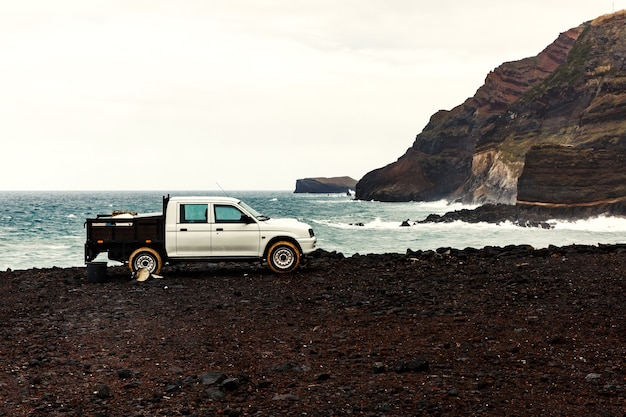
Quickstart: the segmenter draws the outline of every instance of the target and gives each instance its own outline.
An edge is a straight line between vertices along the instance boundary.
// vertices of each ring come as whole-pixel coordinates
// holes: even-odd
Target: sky
[[[442,0],[429,2],[414,0],[19,0],[0,5],[0,136],[3,146],[0,168],[0,190],[294,190],[297,178],[347,176],[358,180],[369,171],[389,164],[405,153],[436,111],[452,109],[475,94],[489,72],[503,63],[536,55],[564,32],[596,17],[626,8],[626,1],[597,0]]]

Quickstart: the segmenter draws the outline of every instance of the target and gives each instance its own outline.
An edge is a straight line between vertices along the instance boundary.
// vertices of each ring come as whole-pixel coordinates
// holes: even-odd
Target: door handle
[[[216,231],[219,231],[217,232],[222,231],[223,231],[223,228],[217,228]]]
[[[187,228],[181,228],[180,231],[187,231]]]

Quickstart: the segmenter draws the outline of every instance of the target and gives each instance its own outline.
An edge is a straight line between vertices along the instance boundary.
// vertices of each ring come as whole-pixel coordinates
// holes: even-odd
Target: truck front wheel
[[[273,244],[268,251],[267,261],[271,270],[277,273],[285,273],[293,271],[299,266],[300,260],[300,252],[294,243],[286,241],[280,241]]]
[[[159,274],[163,265],[161,256],[158,252],[151,248],[143,247],[134,251],[130,256],[128,266],[132,274],[142,268],[146,268],[151,274]]]

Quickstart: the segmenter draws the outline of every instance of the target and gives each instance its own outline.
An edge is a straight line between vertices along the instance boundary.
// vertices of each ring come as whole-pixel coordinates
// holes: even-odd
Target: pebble
[[[227,378],[219,385],[227,391],[234,391],[238,389],[239,385],[239,379],[237,378]]]
[[[220,401],[224,399],[225,395],[219,388],[215,387],[212,387],[205,390],[205,392],[209,399],[216,401]]]
[[[275,395],[272,399],[275,401],[299,401],[299,397],[293,394],[283,394],[281,395]]]
[[[102,399],[109,398],[111,395],[110,388],[108,385],[104,384],[99,384],[96,388],[94,392],[94,393],[98,398]]]
[[[402,360],[399,361],[394,368],[396,373],[411,372],[423,372],[428,371],[430,367],[429,362],[421,358],[417,358],[419,359],[414,359],[406,362]]]
[[[590,373],[586,375],[585,380],[590,381],[595,380],[601,378],[601,374],[595,373]]]
[[[132,377],[132,371],[128,369],[119,369],[117,372],[118,378],[121,379],[127,379]]]
[[[200,378],[202,384],[205,385],[216,385],[220,384],[226,379],[226,375],[223,373],[219,371],[210,371],[202,374]]]

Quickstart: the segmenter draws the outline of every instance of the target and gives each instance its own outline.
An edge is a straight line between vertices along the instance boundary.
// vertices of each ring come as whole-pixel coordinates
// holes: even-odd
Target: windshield
[[[246,211],[260,221],[268,220],[271,218],[267,216],[262,214],[261,214],[251,207],[244,202],[243,201],[239,201],[239,205],[243,207]]]

